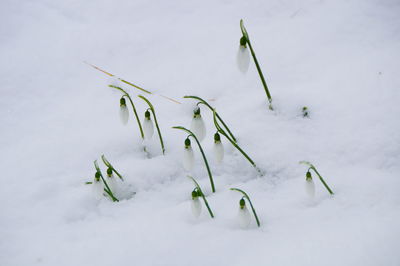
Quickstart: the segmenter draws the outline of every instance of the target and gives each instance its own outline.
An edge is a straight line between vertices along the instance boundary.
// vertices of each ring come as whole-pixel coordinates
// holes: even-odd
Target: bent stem
[[[157,120],[154,108],[153,106],[148,99],[141,95],[138,96],[138,97],[144,100],[148,105],[153,115],[156,126],[160,141],[163,155],[165,154],[165,150],[163,141],[160,130]]]
[[[111,164],[105,157],[103,154],[101,157],[103,162],[107,167],[112,169],[113,173],[114,171],[118,177],[123,181],[124,181],[123,177],[121,175]]]
[[[215,194],[215,188],[213,179],[209,165],[203,150],[201,145],[197,138],[193,132],[183,127],[179,126],[176,126],[171,128],[178,129],[182,130],[189,134],[189,138],[191,135],[195,140],[199,148],[203,158],[204,162],[206,166],[210,181],[213,194],[214,192]]]
[[[212,219],[213,217],[214,219],[214,215],[205,197],[203,192],[202,192],[201,188],[198,183],[193,177],[188,175],[188,179],[189,177],[194,183],[196,187],[200,193],[207,208]]]
[[[257,215],[255,210],[249,197],[247,194],[247,193],[240,189],[236,188],[230,188],[230,190],[235,191],[241,192],[248,201],[249,202],[253,213],[257,223],[258,227],[260,227],[260,222]]]
[[[314,165],[307,161],[301,161],[298,163],[303,164],[309,166],[309,171],[310,169],[312,170],[317,174],[320,180],[331,195],[335,194],[333,192],[324,180],[317,170]]]
[[[254,51],[251,44],[247,31],[244,25],[243,19],[241,19],[240,22],[240,26],[243,36],[246,40],[246,44],[247,43],[249,47],[256,66],[258,72],[264,88],[269,102],[269,109],[272,110],[273,110],[272,103],[272,98],[267,85],[264,77],[260,67]]]
[[[130,96],[125,90],[120,87],[113,85],[109,85],[109,87],[116,89],[122,92],[123,94],[122,98],[123,97],[127,97],[129,100],[132,106],[133,111],[137,121],[139,128],[142,139],[144,139],[144,135],[141,123],[138,116],[136,109],[132,100]]]
[[[212,111],[215,109],[210,105],[203,99],[199,97],[195,96],[185,96],[182,98],[190,98],[198,100],[200,102],[197,104],[203,104],[209,108]],[[222,119],[217,112],[216,115],[218,119],[222,124],[228,132],[233,141],[237,142],[236,138],[234,136],[230,130]]]
[[[113,194],[107,183],[104,178],[98,165],[97,160],[95,160],[94,163],[96,170],[96,172],[98,172],[106,188],[104,188],[104,190],[110,197],[113,201],[114,202],[119,202],[119,201]]]
[[[226,137],[236,149],[240,151],[245,158],[251,163],[253,167],[257,168],[256,165],[252,159],[238,146],[236,142],[234,142],[220,126],[218,123],[216,116],[216,112],[214,108],[213,111],[213,116],[214,124],[218,132]]]

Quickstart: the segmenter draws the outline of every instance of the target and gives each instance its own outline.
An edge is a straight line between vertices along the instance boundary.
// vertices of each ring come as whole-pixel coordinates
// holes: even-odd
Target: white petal
[[[129,111],[126,105],[124,106],[120,106],[120,116],[121,122],[125,125],[127,124],[129,117]]]
[[[197,197],[191,201],[191,207],[192,213],[196,219],[197,218],[200,216],[202,210],[202,206],[200,201],[198,197]]]
[[[103,196],[104,191],[103,182],[101,180],[99,181],[94,180],[92,184],[92,189],[94,197],[98,200],[102,198]]]
[[[191,171],[193,169],[194,165],[194,153],[191,147],[187,148],[184,148],[183,155],[183,167],[184,167],[186,171]]]
[[[143,128],[145,139],[150,140],[152,137],[154,133],[154,126],[152,120],[145,118],[143,122]]]
[[[246,206],[243,209],[239,207],[239,211],[238,216],[239,224],[241,228],[247,228],[250,224],[251,220],[251,216],[249,211],[248,210]]]
[[[114,176],[112,175],[113,176],[109,177],[106,179],[107,183],[111,190],[114,195],[117,193],[118,189],[118,182]]]
[[[240,45],[237,53],[237,63],[238,67],[241,72],[246,73],[248,70],[250,62],[250,57],[249,48],[246,48]]]
[[[190,130],[194,133],[200,142],[205,138],[206,134],[206,129],[205,124],[201,116],[198,117],[194,118],[193,117],[191,124]]]
[[[220,142],[216,142],[218,143],[214,143],[214,147],[213,147],[215,159],[217,163],[221,163],[223,161],[224,155],[224,147],[222,143]]]
[[[308,179],[310,180],[306,180],[305,187],[306,192],[312,199],[315,195],[315,185],[313,179]]]

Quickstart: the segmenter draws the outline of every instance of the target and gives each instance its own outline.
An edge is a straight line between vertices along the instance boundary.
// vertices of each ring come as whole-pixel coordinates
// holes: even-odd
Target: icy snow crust
[[[400,223],[400,137],[399,133],[400,67],[400,9],[398,1],[150,1],[21,1],[3,0],[0,12],[0,87],[1,207],[0,230],[0,265],[204,265],[399,265]],[[212,194],[206,169],[193,139],[192,143],[196,160],[192,174],[199,182],[216,217],[211,219],[205,207],[197,220],[191,213],[191,192],[194,187],[182,167],[182,151],[186,134],[171,126],[190,126],[195,101],[182,99],[183,95],[197,95],[210,101],[230,128],[242,147],[265,173],[263,177],[221,136],[225,149],[223,165],[216,165],[212,155],[214,129],[211,113],[202,105],[202,113],[208,132],[202,144],[209,160],[217,192]],[[107,87],[112,81],[104,74],[84,64],[84,59],[147,89],[181,101],[181,106],[157,96],[145,95],[154,105],[166,147],[166,155],[162,156],[158,136],[154,135],[147,149],[152,156],[148,159],[142,148],[140,134],[132,112],[128,124],[122,125],[119,118],[120,93]],[[94,179],[93,161],[104,154],[137,193],[133,198],[114,203],[106,199],[96,200],[89,185],[83,183]],[[237,69],[236,58],[241,33],[238,23],[242,17],[273,96],[274,112],[268,111],[265,93],[252,60],[246,76]],[[248,229],[238,227],[237,214],[240,193],[230,191],[229,187],[239,187],[248,193],[263,225],[258,229],[253,218]],[[311,160],[336,194],[331,198],[314,174],[315,196],[311,201],[304,189],[306,167],[297,163],[301,160]],[[141,92],[121,84],[132,96],[142,122],[146,103],[135,96]],[[302,106],[309,106],[310,119],[301,118]]]

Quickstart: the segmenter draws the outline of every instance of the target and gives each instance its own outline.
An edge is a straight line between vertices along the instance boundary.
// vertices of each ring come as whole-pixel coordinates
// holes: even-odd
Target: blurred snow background
[[[45,1],[2,0],[0,12],[0,122],[1,172],[0,265],[233,265],[399,265],[400,211],[399,176],[400,147],[399,124],[400,104],[400,2],[396,0],[314,1],[273,0],[267,1]],[[214,132],[209,110],[201,109],[209,132],[204,144],[218,192],[211,195],[207,174],[198,152],[193,176],[198,179],[206,193],[216,218],[212,221],[206,212],[197,220],[190,213],[190,195],[193,185],[182,168],[181,155],[185,134],[170,128],[177,125],[189,126],[194,102],[180,97],[191,94],[209,99],[238,138],[242,147],[267,174],[261,178],[243,157],[225,143],[227,152],[223,166],[217,166],[212,159],[212,136]],[[118,113],[120,94],[108,88],[110,79],[82,62],[87,61],[150,90],[179,100],[184,104],[178,105],[156,96],[149,97],[155,106],[167,149],[166,157],[161,155],[157,137],[150,147],[153,157],[148,160],[141,151],[139,133],[132,118],[126,127],[120,124]],[[136,190],[136,197],[115,204],[106,200],[96,201],[84,182],[94,179],[93,160],[104,154]],[[243,18],[274,100],[275,112],[267,111],[265,94],[253,62],[246,76],[238,71],[235,60],[240,36],[239,21]],[[263,225],[258,229],[254,222],[248,230],[239,229],[236,222],[240,194],[229,191],[229,187],[240,187],[249,193]],[[317,193],[314,202],[307,199],[303,188],[306,169],[297,162],[301,160],[309,160],[314,163],[336,194],[332,199],[316,179]],[[311,119],[302,119],[300,109],[309,106]],[[146,105],[134,97],[142,120]],[[134,96],[139,91],[124,86]]]

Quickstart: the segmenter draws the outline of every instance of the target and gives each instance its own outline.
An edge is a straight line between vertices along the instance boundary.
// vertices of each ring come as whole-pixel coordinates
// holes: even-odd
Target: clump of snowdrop
[[[214,145],[213,147],[215,159],[217,163],[221,163],[223,161],[224,155],[224,147],[221,141],[221,139],[219,134],[218,132],[214,134]]]
[[[152,137],[154,133],[154,127],[149,110],[146,110],[145,115],[144,122],[143,120],[143,125],[144,135],[146,140],[150,140]]]
[[[200,112],[200,108],[197,106],[194,110],[193,118],[191,124],[190,129],[197,137],[200,142],[205,139],[206,133],[206,129],[205,124],[203,120]]]
[[[310,171],[307,171],[306,175],[305,190],[307,194],[308,195],[312,198],[314,198],[315,194],[315,185],[311,175]]]
[[[200,201],[199,198],[200,197],[201,197],[200,193],[197,188],[193,190],[191,194],[192,194],[191,208],[193,216],[196,218],[198,218],[200,215],[202,210],[202,206]]]
[[[250,62],[250,56],[249,49],[247,49],[246,44],[246,39],[244,36],[240,38],[240,43],[237,54],[237,63],[238,67],[241,72],[246,73],[248,70]]]
[[[98,165],[97,160],[96,161],[95,159],[94,164],[96,171],[95,178],[94,182],[91,183],[93,187],[93,190],[95,194],[95,198],[97,198],[102,197],[98,195],[108,196],[113,202],[117,202],[119,201],[114,195],[112,190],[107,182],[104,178]],[[107,169],[107,174],[110,173]],[[112,170],[111,168],[111,172],[112,174]],[[91,182],[87,183],[88,184]]]
[[[250,205],[251,208],[258,227],[261,225],[257,215],[254,207],[247,193],[240,189],[236,188],[231,188],[230,190],[236,191],[242,193],[243,196],[239,202],[239,210],[238,219],[239,223],[242,228],[247,228],[250,224],[251,219],[250,216],[249,212],[246,206],[246,201],[244,200],[247,200]]]
[[[120,110],[119,112],[121,121],[125,126],[128,122],[129,118],[129,111],[126,105],[126,101],[124,97],[123,96],[120,100]]]
[[[308,166],[310,166],[309,167],[306,174],[306,182],[310,182],[309,180],[313,181],[312,180],[311,170],[315,172],[319,178],[319,179],[322,183],[329,193],[329,194],[333,195],[334,194],[323,178],[319,173],[315,167],[314,165],[309,162],[305,161],[301,161],[300,164],[304,164]],[[315,193],[315,189],[313,183],[311,184],[306,184],[306,189],[307,193]],[[310,187],[307,188],[307,185],[308,186]]]
[[[186,138],[184,143],[183,160],[183,166],[185,170],[189,172],[193,170],[194,166],[194,153],[192,148],[190,139],[188,138]]]
[[[238,219],[240,227],[241,227],[244,229],[249,227],[251,220],[251,216],[249,211],[246,205],[244,198],[242,198],[241,200],[240,198],[239,204]]]
[[[201,212],[201,204],[199,200],[200,196],[202,198],[205,205],[212,219],[213,217],[214,219],[214,215],[203,192],[200,186],[196,180],[193,177],[189,176],[187,177],[192,180],[195,185],[195,189],[192,192],[192,199],[191,206],[192,212],[193,214],[196,218],[200,216]]]

